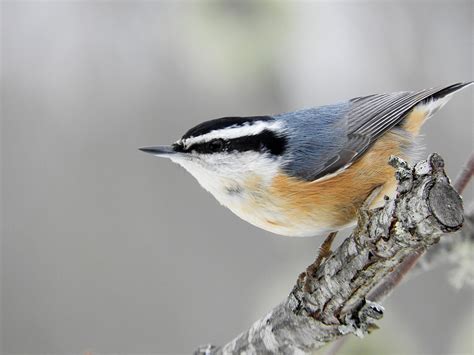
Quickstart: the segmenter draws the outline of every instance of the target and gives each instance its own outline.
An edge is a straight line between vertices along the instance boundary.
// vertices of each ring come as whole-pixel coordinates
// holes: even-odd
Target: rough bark
[[[399,158],[393,157],[390,163],[397,169],[398,191],[395,199],[387,200],[383,207],[371,211],[361,210],[358,225],[353,232],[317,269],[313,275],[301,274],[287,299],[261,319],[254,323],[250,329],[222,347],[204,346],[196,350],[197,354],[235,354],[239,353],[254,354],[276,353],[283,354],[306,353],[317,349],[350,333],[362,336],[375,326],[376,320],[381,318],[384,310],[375,300],[382,298],[377,293],[377,288],[393,270],[410,262],[410,258],[416,253],[422,253],[440,240],[452,238],[449,234],[460,229],[464,220],[462,200],[452,187],[444,171],[444,162],[439,155],[433,154],[425,161],[420,162],[413,168]]]

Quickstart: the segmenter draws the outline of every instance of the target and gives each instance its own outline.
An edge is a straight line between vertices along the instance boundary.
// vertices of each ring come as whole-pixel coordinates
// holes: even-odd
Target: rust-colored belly
[[[343,172],[330,178],[312,182],[304,181],[281,174],[274,178],[268,192],[274,199],[274,205],[279,205],[285,217],[280,220],[267,220],[269,224],[285,225],[289,229],[293,229],[296,235],[311,235],[313,231],[317,234],[324,232],[336,230],[350,224],[355,220],[357,212],[370,194],[376,188],[382,185],[382,189],[373,201],[372,205],[376,204],[385,195],[392,195],[396,186],[396,181],[394,175],[394,169],[388,165],[390,155],[397,155],[405,159],[408,158],[401,147],[409,144],[403,136],[390,132],[382,137],[357,161]],[[308,230],[306,234],[301,229]]]

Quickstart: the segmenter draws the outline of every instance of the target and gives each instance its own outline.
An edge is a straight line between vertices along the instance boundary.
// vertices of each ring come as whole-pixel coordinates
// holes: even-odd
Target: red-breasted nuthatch
[[[353,223],[358,210],[376,188],[379,192],[371,204],[376,204],[386,195],[393,195],[396,184],[393,168],[387,164],[390,156],[395,155],[409,161],[415,159],[419,150],[417,139],[421,125],[447,102],[455,92],[474,83],[470,82],[414,92],[401,92],[358,97],[345,102],[276,115],[245,117],[225,117],[204,122],[187,131],[178,141],[170,146],[159,146],[140,148],[145,152],[170,159],[190,172],[206,190],[238,216],[256,226],[271,232],[287,236],[311,236],[340,229]]]

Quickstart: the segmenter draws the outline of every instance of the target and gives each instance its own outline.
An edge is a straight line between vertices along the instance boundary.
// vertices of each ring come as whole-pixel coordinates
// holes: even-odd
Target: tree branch
[[[369,296],[370,300],[381,301],[391,293],[394,289],[408,273],[413,276],[434,266],[433,260],[442,260],[440,256],[449,252],[443,260],[452,260],[455,255],[457,264],[462,267],[464,259],[458,257],[464,253],[454,253],[455,246],[462,245],[466,245],[463,241],[467,240],[467,245],[473,246],[474,231],[472,228],[472,214],[473,210],[471,210],[471,219],[468,215],[468,227],[464,226],[463,231],[471,231],[471,233],[461,233],[460,237],[455,239],[451,238],[444,238],[441,243],[429,249],[428,255],[423,258],[424,262],[418,263],[426,253],[425,251],[416,251],[407,257],[404,262],[385,278]],[[462,193],[472,177],[474,173],[474,154],[471,154],[462,170],[455,180],[453,186],[456,191],[460,194]],[[474,285],[474,276],[471,268],[466,268],[466,272],[457,272],[451,280],[455,286],[459,287],[466,281]],[[419,272],[413,272],[415,268]],[[473,249],[468,247],[467,250]],[[474,255],[468,255],[469,257]]]
[[[362,336],[375,327],[375,321],[383,316],[383,308],[375,302],[387,293],[378,288],[388,274],[402,265],[410,266],[410,258],[437,243],[442,235],[459,230],[463,222],[463,211],[462,200],[450,184],[444,170],[444,162],[439,155],[433,154],[425,161],[419,162],[413,169],[405,162],[398,158],[392,158],[390,163],[397,169],[398,191],[395,200],[387,200],[384,207],[369,211],[365,210],[360,211],[358,225],[353,232],[319,267],[314,274],[300,276],[288,298],[257,322],[247,331],[222,347],[205,346],[198,349],[195,354],[270,353],[290,354],[313,351],[350,333]],[[392,288],[400,281],[395,278]]]

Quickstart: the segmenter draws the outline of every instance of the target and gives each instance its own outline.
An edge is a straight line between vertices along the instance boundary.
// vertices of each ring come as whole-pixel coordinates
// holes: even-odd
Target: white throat
[[[172,157],[172,160],[186,169],[189,173],[195,177],[202,187],[208,191],[223,205],[232,209],[232,205],[249,194],[258,193],[259,186],[255,192],[255,186],[252,186],[252,192],[247,187],[248,184],[258,180],[262,188],[267,188],[279,170],[280,163],[279,159],[272,158],[263,156],[261,153],[250,151],[248,152],[240,152],[235,154],[224,153],[210,154],[204,157],[200,157],[195,155],[190,157]]]

